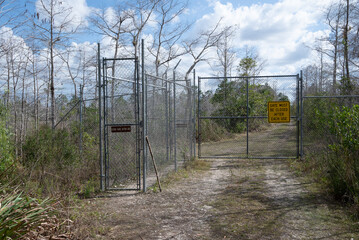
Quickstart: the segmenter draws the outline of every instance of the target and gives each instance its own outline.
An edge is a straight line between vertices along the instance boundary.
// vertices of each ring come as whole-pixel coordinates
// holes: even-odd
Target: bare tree
[[[344,89],[345,93],[349,93],[351,86],[349,64],[349,42],[348,38],[349,30],[349,21],[350,9],[350,5],[349,0],[346,0],[345,13],[345,17],[343,29],[343,45],[344,51],[343,55],[344,59],[344,66],[343,77]]]
[[[89,87],[87,86],[94,86],[95,88],[94,92],[97,93],[95,85],[96,86],[97,85],[96,76],[94,79],[94,75],[95,77],[97,73],[97,60],[96,49],[92,48],[93,49],[87,49],[86,46],[80,46],[79,52],[78,55],[78,59],[77,57],[80,67],[81,71],[80,74],[80,78],[81,84],[84,90],[85,89]]]
[[[135,0],[134,3],[130,2],[128,3],[129,7],[128,13],[131,19],[131,23],[130,27],[128,31],[132,38],[132,44],[134,48],[134,55],[136,59],[139,55],[139,47],[140,45],[139,40],[143,31],[147,25],[155,9],[161,0]]]
[[[357,55],[357,51],[356,44],[359,31],[357,27],[358,19],[357,9],[358,5],[358,1],[341,0],[330,5],[326,11],[326,22],[329,27],[331,32],[329,36],[319,40],[330,44],[329,48],[318,47],[315,49],[332,59],[332,93],[336,93],[338,75],[341,74],[341,88],[344,94],[349,94],[353,86],[353,81],[351,71],[354,70],[353,67],[357,66],[353,60]]]
[[[120,48],[125,46],[126,43],[123,35],[129,32],[129,25],[131,21],[131,17],[126,10],[125,7],[119,4],[115,9],[111,8],[107,9],[108,10],[95,11],[91,21],[95,27],[92,31],[103,36],[111,39],[111,41],[114,45],[113,59],[116,59],[118,57]],[[115,73],[115,60],[113,60],[111,68],[112,71],[111,76],[112,78],[110,82],[111,86],[111,105],[114,106],[115,84],[115,79],[114,81]],[[114,115],[114,111],[113,109],[111,115],[113,121]]]
[[[188,91],[185,112],[185,119],[188,119],[189,110],[192,103],[191,92],[191,83],[189,77],[195,67],[198,63],[203,62],[209,60],[206,56],[209,50],[217,46],[222,37],[225,35],[226,29],[220,29],[221,18],[212,28],[206,31],[200,32],[197,37],[191,40],[184,41],[184,48],[188,54],[192,57],[192,62],[186,72],[184,77],[186,82],[187,90]]]
[[[210,30],[204,31],[199,33],[196,38],[192,39],[193,40],[184,41],[184,47],[186,51],[192,58],[192,62],[189,67],[185,74],[185,78],[187,86],[191,86],[190,85],[189,77],[196,65],[201,62],[207,61],[206,55],[208,51],[212,48],[216,47],[221,39],[225,34],[226,30],[220,29],[220,25],[221,19]]]
[[[329,49],[317,48],[317,50],[325,54],[331,58],[333,59],[333,65],[332,70],[333,68],[332,77],[332,91],[334,94],[336,93],[337,81],[338,57],[340,45],[340,26],[344,11],[344,7],[341,2],[340,2],[336,4],[332,4],[327,10],[326,17],[326,21],[329,26],[331,31],[331,35],[327,38],[323,39],[328,42],[329,42],[332,47],[333,48]]]
[[[18,1],[12,0],[0,0],[0,28],[7,26],[8,31],[14,32],[14,30],[23,25],[24,21],[24,12],[26,12],[26,2],[24,6],[21,6]]]
[[[71,47],[67,49],[62,53],[58,55],[65,64],[68,75],[72,82],[74,91],[74,97],[77,98],[77,85],[76,80],[78,77],[81,70],[79,64],[76,65],[78,66],[72,66],[71,59],[75,57],[73,56],[76,54],[74,49]]]
[[[25,42],[21,39],[13,35],[8,37],[7,41],[3,41],[2,47],[5,55],[6,70],[7,74],[6,78],[7,88],[6,105],[9,110],[11,110],[12,115],[11,122],[11,126],[13,127],[14,131],[15,153],[18,154],[19,146],[19,141],[21,140],[23,121],[22,115],[24,107],[21,103],[20,115],[20,120],[19,117],[19,105],[24,98],[25,83],[28,66],[28,60],[29,50],[26,46]],[[20,101],[18,91],[22,86],[22,91]]]
[[[130,16],[126,10],[123,6],[119,4],[114,8],[107,9],[107,11],[103,10],[94,12],[94,16],[90,20],[95,27],[90,30],[105,37],[109,37],[114,44],[114,53],[113,58],[118,58],[119,49],[125,45],[125,40],[123,35],[128,32]]]
[[[218,43],[217,47],[218,65],[219,69],[220,67],[220,72],[223,77],[226,78],[231,75],[232,69],[236,59],[236,53],[234,49],[232,41],[237,29],[237,26],[233,26],[225,28],[223,36]]]
[[[148,49],[150,53],[155,59],[155,70],[156,76],[159,76],[159,68],[164,65],[167,65],[172,61],[177,58],[187,53],[186,51],[178,46],[178,43],[181,39],[184,33],[187,32],[190,26],[189,24],[181,24],[179,27],[176,23],[179,19],[185,12],[187,8],[187,4],[180,2],[176,0],[162,0],[158,5],[155,11],[156,16],[160,16],[156,20],[156,30],[152,44]]]
[[[74,34],[78,29],[81,23],[76,23],[73,17],[71,8],[64,5],[62,1],[58,0],[39,0],[37,7],[37,12],[33,16],[33,23],[36,27],[37,31],[34,36],[35,39],[40,40],[49,51],[49,87],[51,107],[50,115],[51,125],[53,128],[55,125],[55,91],[54,74],[56,53],[55,48],[59,47],[64,47],[72,34]]]
[[[39,51],[33,44],[32,49],[32,54],[29,55],[29,59],[28,60],[30,65],[29,70],[29,76],[32,77],[33,85],[33,115],[35,128],[37,131],[39,124],[39,113],[40,99],[40,95],[39,97],[41,85],[39,85],[39,74],[43,72],[46,68],[46,64],[45,66],[41,66],[42,64],[41,60],[39,58]]]

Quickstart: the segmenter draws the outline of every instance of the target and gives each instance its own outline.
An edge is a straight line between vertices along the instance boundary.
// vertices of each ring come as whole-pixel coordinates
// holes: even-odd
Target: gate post
[[[301,112],[300,127],[300,156],[302,159],[303,155],[303,119],[304,115],[303,110],[303,74],[301,69],[300,74],[300,97],[301,105],[300,103],[301,108]]]
[[[195,83],[196,72],[194,68],[193,73],[193,85],[192,89],[193,103],[193,115],[192,124],[193,128],[192,139],[191,141],[193,142],[193,156],[195,159],[196,155],[196,103],[195,98],[196,100]]]
[[[299,74],[297,74],[296,93],[297,109],[296,113],[297,119],[296,125],[297,129],[297,158],[301,157],[300,156],[300,117],[301,119],[300,112],[300,93],[299,88],[300,90],[300,79]]]
[[[99,97],[98,104],[99,126],[99,143],[100,171],[100,187],[101,191],[104,191],[105,190],[103,182],[104,178],[103,161],[103,142],[102,118],[102,104],[101,100],[102,96],[101,79],[101,67],[100,48],[100,43],[98,43],[98,50],[97,54],[98,66],[98,99]]]
[[[146,142],[145,138],[147,133],[147,128],[146,130],[147,124],[147,118],[146,114],[147,110],[147,101],[146,97],[147,87],[147,80],[144,75],[145,71],[144,60],[144,41],[142,38],[142,75],[141,79],[142,87],[142,146],[143,152],[142,150],[143,166],[143,192],[146,192],[147,188],[146,180],[147,168],[147,159]]]
[[[246,109],[246,141],[246,155],[248,159],[249,157],[249,79],[250,78],[246,77]]]
[[[83,86],[84,85],[80,84],[80,89],[79,106],[79,148],[80,154],[82,157],[83,149],[83,116],[83,102],[84,104],[83,97]]]
[[[200,122],[201,114],[200,102],[201,86],[201,77],[198,77],[198,107],[197,111],[198,125],[198,158],[202,157],[201,156],[201,126]]]
[[[166,80],[165,83],[165,107],[166,131],[166,157],[167,161],[170,161],[170,143],[169,145],[170,138],[169,136],[170,132],[170,128],[169,111],[169,87],[170,87],[167,81]],[[167,80],[167,72],[165,77],[166,79]]]
[[[173,71],[173,99],[174,97],[173,104],[174,114],[173,118],[174,130],[173,134],[174,138],[174,159],[175,171],[177,171],[177,157],[176,155],[177,151],[176,147],[177,143],[176,134],[177,127],[176,126],[176,84],[175,79],[176,77],[175,72],[175,68]],[[178,64],[177,65],[178,67]]]
[[[104,150],[104,166],[105,188],[106,190],[109,186],[109,169],[108,148],[108,130],[106,125],[107,123],[107,113],[108,105],[106,100],[107,92],[107,63],[106,58],[103,58],[102,62],[103,76],[102,90],[103,90],[103,126]]]

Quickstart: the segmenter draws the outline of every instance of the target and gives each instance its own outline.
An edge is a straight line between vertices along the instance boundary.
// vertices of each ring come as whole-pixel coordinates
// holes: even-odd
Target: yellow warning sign
[[[290,102],[288,101],[270,101],[272,102],[268,102],[268,122],[271,123],[286,123],[290,122]]]

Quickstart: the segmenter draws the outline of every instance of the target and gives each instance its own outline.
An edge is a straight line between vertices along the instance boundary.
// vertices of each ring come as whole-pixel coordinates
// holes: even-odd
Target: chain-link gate
[[[136,190],[140,190],[141,162],[141,134],[140,111],[140,89],[138,63],[136,58],[108,59],[104,58],[102,63],[103,75],[102,95],[103,113],[103,144],[104,148],[103,163],[103,179],[106,189]]]
[[[300,128],[299,94],[300,80],[299,75],[281,75],[279,76],[225,77],[198,77],[198,141],[199,145],[198,152],[199,157],[209,158],[213,157],[236,158],[299,158],[300,136],[299,126]],[[268,101],[284,101],[282,100],[290,101],[290,123],[268,123],[267,108]]]
[[[146,72],[144,53],[144,42],[142,39],[141,54],[141,63],[135,58],[101,59],[98,54],[98,64],[99,124],[99,136],[100,179],[101,190],[141,190],[146,191],[147,187],[155,184],[155,174],[153,170],[154,166],[148,155],[147,139],[151,145],[158,170],[162,176],[184,165],[185,162],[191,160],[195,153],[195,103],[194,99],[195,91],[189,79],[184,80],[176,79],[175,68],[172,78],[167,78],[167,74],[161,76],[154,76]]]

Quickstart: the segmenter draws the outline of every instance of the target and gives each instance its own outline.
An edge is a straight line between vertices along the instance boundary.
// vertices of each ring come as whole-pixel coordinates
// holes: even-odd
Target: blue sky
[[[186,38],[190,38],[202,31],[208,30],[221,19],[222,28],[236,25],[238,29],[232,41],[233,47],[236,51],[236,56],[232,76],[237,74],[236,68],[243,57],[246,49],[250,49],[257,54],[261,61],[265,62],[261,75],[297,74],[302,69],[310,64],[316,64],[321,60],[318,53],[312,49],[317,43],[317,39],[324,36],[328,36],[329,32],[324,23],[324,11],[333,0],[222,0],[188,0],[188,11],[175,24],[182,24],[186,22],[192,22],[193,26]],[[95,34],[86,29],[83,33],[72,39],[71,47],[93,55],[97,48],[97,42],[101,42],[102,52],[102,57],[113,57],[113,49],[111,40]],[[91,16],[93,10],[100,9],[107,10],[125,0],[59,0],[71,7],[75,18],[86,20]],[[212,49],[205,56],[210,61],[198,63],[195,69],[198,76],[202,77],[215,75],[220,72],[214,67],[217,55],[216,49]],[[61,69],[61,60],[57,58],[56,63],[60,69],[57,73],[57,94],[68,92],[72,83],[65,69]],[[180,64],[177,69],[178,75],[185,73],[193,61],[190,55],[183,55]],[[26,3],[29,12],[35,12],[35,5],[39,0],[13,0],[13,2],[23,7]],[[147,29],[142,36],[148,44],[152,38],[151,29]],[[71,56],[70,62],[74,67],[78,58]],[[15,39],[21,40],[21,34],[15,31]],[[10,32],[5,30],[6,34],[0,35],[1,38],[6,39]],[[153,59],[149,58],[145,61],[153,66]],[[170,64],[171,68],[179,61],[177,59]],[[146,70],[153,73],[153,67]],[[207,83],[207,89],[212,87]],[[127,50],[126,54],[132,53]]]
[[[213,26],[221,17],[223,26],[229,26],[238,25],[239,29],[233,40],[234,48],[238,51],[237,58],[238,62],[243,55],[244,49],[254,49],[261,59],[266,62],[263,74],[294,74],[298,73],[300,69],[307,65],[318,61],[318,54],[310,49],[315,45],[315,39],[328,35],[328,31],[323,23],[324,17],[324,9],[333,1],[331,0],[239,0],[189,0],[187,14],[181,18],[178,24],[188,21],[194,24],[191,34],[195,34]],[[113,7],[118,3],[125,1],[113,0],[62,0],[70,5],[78,16],[85,19],[91,15],[91,10],[96,9],[105,9]],[[99,36],[86,32],[75,40],[77,45],[86,41],[93,44],[99,41],[105,45],[106,41]],[[197,66],[197,71],[202,75],[210,75],[213,69],[206,63]],[[188,56],[184,56],[179,69],[185,70],[191,60]],[[21,0],[16,3],[32,5],[29,1]],[[215,50],[208,54],[215,56]],[[150,37],[150,33],[146,32],[146,37]],[[35,2],[40,0],[32,0]]]

